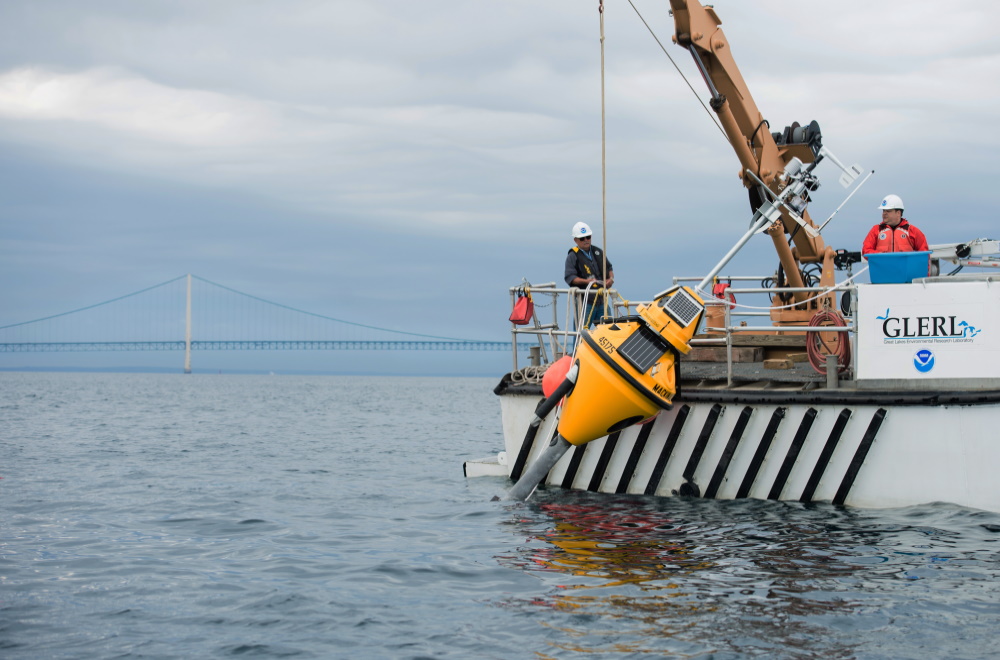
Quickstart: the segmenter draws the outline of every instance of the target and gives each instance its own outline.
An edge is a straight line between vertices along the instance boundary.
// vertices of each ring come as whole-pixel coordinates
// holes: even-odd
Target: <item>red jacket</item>
[[[896,227],[891,227],[885,223],[876,224],[870,231],[863,242],[862,254],[892,252],[928,251],[928,244],[926,238],[922,231],[912,225],[911,226],[904,217]]]

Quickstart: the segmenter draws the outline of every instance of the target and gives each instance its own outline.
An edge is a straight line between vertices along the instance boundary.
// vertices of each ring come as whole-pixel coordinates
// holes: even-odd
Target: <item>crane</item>
[[[811,193],[820,186],[813,169],[827,157],[845,172],[840,181],[849,185],[861,172],[858,166],[844,167],[823,144],[819,124],[814,120],[803,126],[796,122],[774,133],[758,108],[736,64],[720,20],[713,7],[701,5],[697,0],[669,0],[675,25],[674,43],[690,52],[711,94],[710,104],[740,162],[739,177],[748,191],[752,211],[756,212],[768,202],[776,202],[781,215],[765,229],[774,245],[780,264],[777,286],[806,287],[802,264],[820,263],[820,288],[833,287],[836,251],[826,245],[807,209]],[[813,298],[807,291],[775,297],[770,316],[775,326],[806,325],[818,311],[835,309],[834,293]]]

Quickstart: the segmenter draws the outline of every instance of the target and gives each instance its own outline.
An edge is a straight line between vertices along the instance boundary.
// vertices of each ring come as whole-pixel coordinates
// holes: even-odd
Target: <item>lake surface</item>
[[[508,484],[497,478],[465,480],[461,462],[503,449],[494,379],[0,373],[0,658],[229,658],[993,658],[1000,625],[1000,515],[943,504],[879,511],[755,501],[725,502],[541,491],[527,505],[488,501]]]

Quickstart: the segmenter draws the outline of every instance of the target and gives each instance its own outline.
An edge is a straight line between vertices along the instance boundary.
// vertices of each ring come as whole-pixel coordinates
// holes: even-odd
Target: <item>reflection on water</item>
[[[516,553],[498,558],[501,564],[531,573],[543,583],[544,591],[529,601],[504,601],[501,605],[542,613],[542,624],[550,629],[551,651],[633,654],[656,652],[683,655],[721,654],[725,657],[910,657],[897,646],[885,655],[864,655],[862,645],[882,638],[912,634],[896,627],[894,609],[913,622],[924,615],[923,605],[914,607],[911,594],[898,592],[905,581],[926,578],[940,579],[943,566],[962,571],[962,580],[970,579],[970,572],[955,565],[974,566],[986,581],[998,565],[996,553],[963,548],[970,540],[962,532],[928,526],[890,523],[862,511],[757,501],[728,502],[598,495],[577,492],[545,491],[528,504],[511,506],[513,534],[526,539]],[[978,540],[992,541],[988,525],[971,525]],[[931,597],[941,600],[936,609],[950,601],[947,592],[933,588]],[[996,604],[997,586],[985,587]]]
[[[689,556],[690,552],[677,541],[683,538],[683,530],[677,530],[672,522],[651,510],[637,509],[624,502],[611,503],[607,506],[595,503],[551,502],[538,505],[538,511],[551,519],[552,527],[543,531],[538,538],[548,544],[537,548],[527,559],[529,564],[524,566],[563,572],[581,579],[565,583],[562,588],[589,589],[596,586],[609,587],[632,584],[655,589],[662,588],[661,582],[669,578],[669,573],[678,570],[691,570],[708,566],[707,562],[693,562]]]

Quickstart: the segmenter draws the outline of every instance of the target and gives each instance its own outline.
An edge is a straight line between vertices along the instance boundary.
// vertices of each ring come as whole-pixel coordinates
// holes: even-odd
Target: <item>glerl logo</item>
[[[888,308],[884,315],[875,317],[877,321],[882,321],[881,327],[882,335],[886,339],[921,338],[940,339],[971,339],[982,331],[965,321],[958,321],[956,316],[892,316]]]

